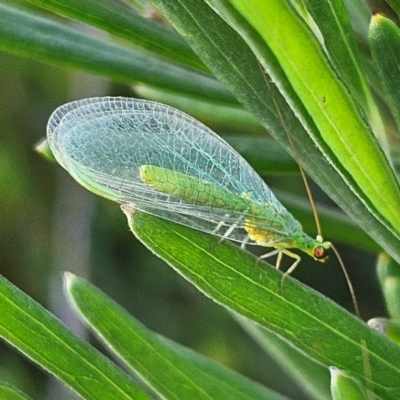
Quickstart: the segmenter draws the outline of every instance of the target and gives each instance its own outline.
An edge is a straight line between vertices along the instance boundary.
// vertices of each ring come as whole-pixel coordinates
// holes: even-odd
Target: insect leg
[[[218,232],[224,224],[224,221],[220,221],[212,232],[213,234],[217,234]],[[225,218],[229,216],[229,214],[225,214],[224,218],[225,216]]]
[[[239,216],[236,221],[232,224],[216,243],[209,248],[209,250],[211,250],[218,245],[223,241],[228,238],[229,238],[229,236],[232,232],[238,225],[238,223],[242,217],[243,216]],[[224,222],[222,221],[218,223],[216,227],[213,231],[214,234],[218,234],[217,233],[221,228],[224,224]],[[226,214],[225,217],[228,217],[229,215],[230,214]]]
[[[221,239],[221,241],[229,237],[229,236],[232,232],[238,225],[238,223],[241,217],[239,217],[227,230],[224,234]]]
[[[282,277],[280,285],[280,292],[283,293],[283,284],[286,277],[292,273],[297,266],[301,259],[301,257],[300,256],[285,249],[281,249],[281,251],[280,255],[284,253],[295,260],[291,266],[289,267],[287,271],[285,271]]]
[[[276,249],[272,250],[272,251],[265,254],[261,256],[257,259],[256,264],[258,264],[258,262],[266,258],[268,258],[274,255],[278,254],[282,252],[282,249]]]
[[[300,261],[301,259],[302,258],[298,255],[289,251],[290,250],[282,250],[282,254],[283,253],[296,260],[293,263],[283,275],[283,276],[282,280],[292,273]]]
[[[283,283],[286,277],[292,273],[302,258],[298,255],[289,251],[290,250],[279,248],[276,249],[263,255],[258,258],[256,264],[261,260],[267,258],[276,254],[278,254],[278,257],[276,263],[276,269],[279,269],[281,260],[282,259],[282,255],[285,254],[295,260],[288,270],[283,274],[280,287],[280,290],[282,293]]]
[[[282,251],[278,253],[278,256],[276,262],[276,269],[279,269],[280,267],[281,262],[282,258],[283,251],[282,253]]]
[[[239,222],[243,217],[244,216],[239,216],[236,220],[226,231],[222,236],[218,243],[220,243],[224,240],[227,239],[234,229],[237,228]],[[222,220],[216,227],[213,232],[214,233],[216,234],[221,227],[222,227],[224,223]],[[229,215],[230,214],[226,214],[225,217],[228,217]]]

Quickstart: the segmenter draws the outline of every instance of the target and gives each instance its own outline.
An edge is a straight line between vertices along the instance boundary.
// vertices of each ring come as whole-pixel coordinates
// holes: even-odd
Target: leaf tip
[[[382,334],[385,335],[387,331],[387,326],[384,320],[380,318],[373,318],[368,321],[368,326]]]
[[[136,210],[135,209],[131,204],[122,204],[120,207],[124,214],[127,216],[129,222]]]
[[[357,400],[362,400],[366,399],[366,394],[365,389],[359,381],[351,376],[348,372],[333,366],[332,365],[329,369],[331,376],[331,393],[334,400],[348,399]]]
[[[41,141],[37,143],[34,147],[34,150],[39,154],[51,162],[57,162],[49,146],[47,139],[42,139]]]
[[[383,15],[376,12],[374,13],[373,13],[371,18],[370,27],[374,27],[380,24],[385,18]]]
[[[76,275],[70,272],[65,272],[64,275],[64,283],[67,290],[68,291],[73,283],[76,279]]]

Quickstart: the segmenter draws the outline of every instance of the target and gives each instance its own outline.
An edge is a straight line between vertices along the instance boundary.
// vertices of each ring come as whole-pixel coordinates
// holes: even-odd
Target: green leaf
[[[363,0],[345,0],[344,2],[354,31],[356,34],[358,42],[366,43],[368,40],[368,27],[370,19],[371,13],[367,3]]]
[[[374,132],[379,141],[385,150],[385,152],[389,154],[385,128],[369,86],[362,65],[361,58],[344,3],[342,0],[301,0],[305,5],[312,19],[308,20],[308,14],[304,17],[312,30],[315,22],[319,30],[315,32],[316,36],[322,34],[323,47],[329,55],[329,59],[332,63],[337,73],[344,82],[368,117]]]
[[[377,14],[372,17],[370,28],[370,44],[372,57],[378,71],[387,103],[395,119],[398,128],[400,128],[400,112],[399,108],[400,100],[400,94],[398,88],[400,80],[400,72],[398,66],[400,63],[400,31],[396,24],[383,16]]]
[[[270,391],[242,376],[196,353],[150,331],[133,318],[129,314],[101,292],[87,282],[68,273],[67,277],[68,293],[75,307],[89,325],[111,350],[128,366],[133,370],[163,398],[172,399],[267,399],[283,400],[283,397]]]
[[[399,17],[400,15],[400,1],[398,0],[386,0],[386,1],[390,6],[397,14]]]
[[[329,386],[329,373],[326,367],[316,362],[297,349],[290,345],[291,344],[274,333],[258,325],[253,323],[247,319],[234,314],[235,317],[241,325],[262,348],[269,355],[278,362],[287,375],[301,387],[309,397],[318,400],[331,400],[331,394]]]
[[[235,135],[223,137],[229,144],[239,152],[260,175],[277,174],[275,175],[295,174],[299,173],[298,165],[282,147],[274,140],[268,137],[247,137]]]
[[[366,137],[364,146],[373,153],[377,153],[377,147],[370,138],[371,134],[361,117],[353,101],[337,77],[322,49],[317,39],[289,3],[281,0],[273,0],[267,5],[255,0],[244,2],[240,0],[222,1],[211,1],[228,22],[238,30],[247,41],[252,46],[250,29],[255,30],[265,42],[278,63],[281,70],[275,65],[260,54],[260,61],[271,75],[279,84],[289,101],[297,108],[295,96],[290,89],[285,89],[289,84],[316,123],[317,127],[326,143],[331,147],[335,146],[336,152],[348,153],[350,147],[354,153],[355,148],[350,145],[355,141],[351,136],[347,135],[348,148],[339,143],[338,137],[343,141],[341,131],[345,132],[353,129]],[[245,18],[248,25],[237,23],[238,17],[235,12]],[[337,50],[334,55],[339,58],[345,58]],[[335,50],[339,45],[327,47]],[[305,112],[299,108],[299,114]],[[340,45],[344,46],[343,42],[339,41]],[[362,86],[360,81],[356,86]],[[352,81],[356,80],[352,74]],[[356,175],[359,179],[363,177]],[[274,13],[269,12],[273,9]]]
[[[379,280],[385,300],[388,312],[391,318],[400,319],[400,265],[385,253],[380,253],[377,264],[377,271]]]
[[[138,82],[150,84],[156,87],[179,91],[188,94],[196,93],[199,97],[210,98],[229,103],[236,103],[235,99],[216,81],[211,76],[197,73],[170,63],[147,52],[143,52],[92,37],[77,29],[60,24],[38,16],[34,16],[16,8],[0,4],[0,49],[23,56],[68,67],[78,68],[105,76],[120,81],[128,83]]]
[[[380,333],[384,335],[400,345],[400,319],[375,318],[368,320],[368,325],[372,328],[376,330]]]
[[[61,324],[58,320],[30,298],[2,277],[0,277],[0,336],[35,362],[55,376],[76,392],[86,399],[106,400],[111,399],[119,400],[126,399],[149,399],[148,395],[130,378],[96,350],[75,336]]]
[[[331,377],[331,382],[332,400],[368,400],[367,394],[361,383],[353,378],[347,373],[335,367],[330,367]]]
[[[5,382],[0,382],[0,399],[15,400],[29,400],[32,398],[27,395],[16,388],[12,385]]]
[[[285,39],[289,53],[281,56],[287,60],[301,58],[304,64],[308,59],[311,64],[315,61],[323,69],[320,76],[313,65],[304,74],[307,82],[314,80],[320,85],[319,96],[310,92],[304,101],[314,100],[312,119],[294,93],[275,57],[261,37],[268,25],[266,19],[273,19],[278,30],[275,37],[282,43],[281,27],[287,26],[288,21],[271,7],[265,10],[266,2],[245,2],[246,7],[252,6],[257,19],[256,28],[249,24],[242,15],[222,0],[229,12],[218,3],[218,11],[235,29],[227,25],[217,14],[200,0],[154,0],[154,2],[181,34],[185,35],[190,44],[220,81],[231,91],[246,108],[259,118],[268,130],[289,152],[293,153],[312,177],[333,199],[349,215],[390,254],[400,262],[400,233],[398,228],[400,191],[392,170],[345,88],[337,78],[315,38],[297,15],[292,18],[303,30],[301,37],[306,41],[304,50],[293,33]],[[296,108],[296,114],[302,117],[301,123],[276,88],[264,74],[254,52],[263,64],[268,59],[279,75],[276,81],[288,92],[291,106]],[[314,124],[313,119],[322,120],[330,126],[331,110],[338,120],[333,120],[333,133],[331,127],[322,135]],[[381,189],[382,185],[389,185],[390,202]],[[294,151],[288,140],[289,131],[293,140]],[[327,84],[320,82],[323,74],[328,80]],[[250,46],[248,46],[235,30],[237,29]],[[218,32],[218,35],[207,35],[208,31]],[[289,52],[297,50],[299,54],[295,56]],[[212,0],[214,7],[218,0]],[[302,123],[306,125],[307,131],[303,128]],[[310,47],[314,53],[309,54]],[[204,26],[208,29],[205,33]]]
[[[358,197],[365,203],[364,208],[371,208],[366,203],[371,202],[374,208],[367,211],[374,213],[377,220],[385,219],[387,229],[399,237],[395,221],[399,216],[399,187],[392,170],[345,87],[341,83],[332,69],[317,40],[289,4],[281,0],[270,2],[266,5],[256,1],[229,0],[249,25],[237,22],[238,18],[230,8],[222,6],[218,9],[226,14],[225,18],[247,39],[250,46],[253,34],[248,31],[255,30],[266,43],[279,65],[279,69],[259,50],[260,62],[279,84],[292,105],[298,110],[296,114],[304,116],[303,121],[307,127],[309,115],[315,123],[316,127],[310,126],[308,132],[321,152],[322,156],[336,169],[342,173],[342,178],[356,192]],[[381,185],[384,181],[390,185],[391,201],[382,193]],[[217,4],[229,2],[214,0]],[[368,164],[361,161],[368,157]],[[301,106],[296,99],[296,95],[301,101]],[[386,205],[388,201],[393,202],[391,206]],[[271,9],[275,10],[273,14],[269,13]],[[254,44],[254,51],[258,49]],[[302,107],[307,108],[307,113]]]
[[[229,105],[215,101],[207,100],[192,96],[184,96],[175,92],[158,90],[145,85],[135,85],[134,88],[136,94],[143,98],[167,104],[187,113],[207,124],[211,127],[215,126],[219,127],[224,126],[229,127],[230,130],[234,129],[236,133],[240,131],[242,137],[246,139],[245,133],[265,133],[265,130],[254,116],[245,110],[239,105]],[[281,149],[280,154],[284,153]],[[286,156],[286,159],[291,157]]]
[[[132,210],[125,206],[124,210],[128,215],[130,226],[135,235],[149,248],[167,262],[179,273],[212,299],[237,313],[270,330],[317,362],[327,367],[334,365],[349,372],[374,389],[376,394],[386,399],[397,399],[400,393],[398,360],[400,356],[400,348],[388,339],[379,334],[323,296],[306,287],[293,279],[287,278],[281,287],[282,274],[264,263],[256,263],[255,257],[235,246],[225,242],[219,244],[216,238],[188,228],[138,212],[131,215]],[[370,366],[371,373],[364,376],[364,365]]]
[[[128,7],[116,2],[104,0],[56,0],[29,0],[29,2],[39,6],[94,26],[137,45],[154,53],[168,58],[172,60],[200,70],[206,71],[206,68],[183,39],[174,32],[146,18],[142,17]]]
[[[304,4],[307,10],[304,17],[310,28],[313,29],[313,22],[317,25],[326,50],[330,56],[335,69],[361,104],[364,105],[371,94],[361,66],[361,60],[345,6],[343,1],[331,0],[320,1],[316,0],[301,0]],[[308,12],[311,18],[309,19]]]

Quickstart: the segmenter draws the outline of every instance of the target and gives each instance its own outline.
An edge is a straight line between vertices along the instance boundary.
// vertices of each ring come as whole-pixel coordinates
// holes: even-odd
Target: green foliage
[[[9,384],[4,382],[0,382],[0,398],[11,400],[28,400],[31,399],[19,390]]]
[[[366,398],[366,393],[361,384],[350,376],[345,372],[338,369],[334,367],[330,368],[331,376],[332,400],[362,400]]]
[[[328,367],[333,364],[368,382],[368,387],[376,387],[376,394],[386,399],[395,394],[392,383],[399,372],[395,362],[400,356],[400,349],[386,338],[368,328],[357,319],[335,305],[327,299],[297,282],[285,281],[281,290],[281,274],[274,269],[264,268],[259,272],[254,269],[256,259],[248,254],[244,254],[236,247],[226,244],[220,245],[210,251],[215,239],[207,235],[137,212],[132,215],[127,211],[131,228],[137,237],[153,251],[165,260],[182,275],[207,295],[216,301],[289,342],[299,351],[315,361]],[[373,377],[364,377],[365,356],[374,372]],[[190,248],[190,252],[182,251],[183,242],[186,248]],[[388,371],[386,361],[392,366],[392,371]],[[369,379],[378,380],[370,383]],[[390,390],[382,390],[384,386]]]
[[[99,291],[87,283],[69,274],[68,278],[68,292],[75,307],[91,327],[123,362],[143,379],[160,397],[176,399],[208,399],[212,398],[217,399],[231,398],[240,399],[260,399],[283,400],[282,396],[267,390],[230,370],[219,365],[175,343],[155,334],[147,329]]]
[[[378,264],[379,277],[391,317],[398,318],[398,276],[400,257],[400,190],[395,171],[398,167],[398,92],[398,57],[399,29],[395,22],[375,14],[370,29],[370,42],[366,42],[367,23],[363,0],[344,3],[338,0],[152,0],[159,13],[140,1],[115,2],[111,1],[30,0],[31,6],[23,2],[0,4],[0,50],[54,65],[83,70],[132,86],[137,95],[170,103],[207,122],[220,131],[234,131],[235,135],[226,139],[245,156],[258,172],[282,175],[295,172],[297,160],[311,177],[351,218],[331,206],[318,207],[325,236],[370,252],[386,251]],[[397,399],[400,395],[398,360],[400,356],[398,344],[372,329],[322,295],[288,277],[281,288],[281,273],[265,263],[256,264],[255,257],[226,242],[214,247],[216,238],[143,214],[129,214],[129,226],[138,239],[208,297],[228,310],[256,342],[284,367],[307,394],[307,398],[345,398],[354,389],[353,398]],[[67,297],[90,328],[138,379],[132,378],[94,348],[62,326],[56,318],[3,278],[0,283],[0,336],[85,399],[138,398],[197,399],[242,398],[279,399],[283,397],[236,372],[150,331],[90,284],[70,274],[66,276]],[[11,156],[18,143],[11,138],[0,149],[0,181],[8,187],[3,196],[4,206],[20,212],[10,214],[24,230],[34,236],[37,218],[44,219],[46,206],[22,201],[25,186],[33,195],[37,191],[19,158]],[[306,202],[295,194],[276,193],[309,232],[313,230],[313,217]],[[105,211],[99,220],[97,230],[117,219],[115,211]],[[10,398],[28,398],[6,383],[0,390]],[[144,313],[167,313],[161,301]],[[96,247],[98,263],[109,262],[102,247]],[[61,79],[48,77],[48,88],[58,85]],[[109,269],[102,279],[112,287],[113,283]],[[75,21],[98,28],[90,33]],[[5,237],[10,236],[8,220],[4,218]],[[152,283],[164,283],[156,271]],[[393,9],[399,11],[396,1],[390,0]],[[53,104],[66,100],[62,94]],[[43,234],[42,239],[46,246],[49,237]],[[381,87],[376,95],[370,87]],[[51,157],[42,142],[41,150]],[[295,157],[295,163],[282,149]],[[24,262],[37,258],[25,256]],[[131,241],[120,246],[131,247]],[[218,325],[210,319],[209,326]],[[377,75],[382,85],[375,83]]]

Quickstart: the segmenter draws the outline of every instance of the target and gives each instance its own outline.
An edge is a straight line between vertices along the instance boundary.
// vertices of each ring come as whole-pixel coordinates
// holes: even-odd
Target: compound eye
[[[321,246],[317,246],[314,250],[314,257],[319,260],[325,258],[326,250],[325,248]]]

